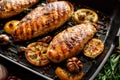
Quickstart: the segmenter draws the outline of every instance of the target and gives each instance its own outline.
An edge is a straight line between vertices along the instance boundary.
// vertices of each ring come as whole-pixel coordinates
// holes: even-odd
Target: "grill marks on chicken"
[[[67,21],[72,15],[74,10],[72,4],[69,3],[65,1],[58,1],[56,2],[50,3],[43,7],[40,7],[40,6],[31,11],[31,12],[22,19],[18,25],[18,27],[15,31],[13,35],[14,40],[16,41],[20,41],[29,40],[36,37],[40,36],[52,31],[57,28],[59,27]]]
[[[0,18],[8,18],[14,15],[18,14],[24,10],[24,8],[26,8],[30,7],[39,1],[40,0],[0,0]]]
[[[84,47],[87,42],[93,37],[96,32],[96,29],[92,24],[88,23],[84,23],[86,24],[82,24],[74,26],[63,31],[55,36],[51,42],[48,48],[47,53],[47,57],[52,61],[56,63],[58,63],[66,59],[67,58],[78,55],[80,52]]]

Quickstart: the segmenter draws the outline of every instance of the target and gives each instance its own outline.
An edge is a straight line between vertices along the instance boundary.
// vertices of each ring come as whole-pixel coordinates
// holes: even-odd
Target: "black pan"
[[[97,24],[100,26],[100,30],[96,33],[94,37],[96,37],[100,39],[104,42],[105,47],[103,53],[96,58],[94,60],[86,57],[81,53],[78,57],[82,62],[84,67],[83,68],[85,75],[83,78],[83,80],[89,80],[87,79],[93,80],[101,69],[111,53],[115,46],[114,43],[114,41],[120,26],[120,17],[119,12],[120,14],[120,8],[119,1],[115,0],[110,0],[112,1],[107,0],[101,1],[103,0],[68,0],[75,5],[75,10],[76,10],[80,8],[89,8],[97,12],[99,16],[99,20]],[[0,57],[1,57],[25,69],[45,79],[52,80],[59,80],[56,76],[54,72],[56,67],[59,65],[55,64],[52,63],[46,66],[42,67],[36,67],[28,63],[24,56],[25,55],[18,54],[18,50],[20,46],[26,46],[30,43],[37,40],[39,38],[36,38],[32,40],[22,43],[14,43],[11,37],[11,42],[10,44],[3,47],[4,46],[0,46]],[[72,26],[75,24],[72,24],[71,20],[67,22],[63,25],[63,27],[58,29],[51,33],[50,34],[51,36],[55,36],[57,31],[58,32],[59,32],[64,29],[68,27],[65,26]],[[20,19],[27,14],[24,12],[22,12],[22,13],[11,18],[3,20],[0,20],[0,23],[4,23],[3,24],[10,20],[15,19]],[[0,34],[6,34],[2,28],[1,26],[0,30]],[[64,65],[63,63],[60,63],[59,66]],[[39,37],[40,38],[42,38],[46,36],[47,35]],[[44,3],[44,1],[40,2],[38,3]],[[22,16],[18,18],[17,16]],[[22,58],[19,57],[23,56],[22,57]]]

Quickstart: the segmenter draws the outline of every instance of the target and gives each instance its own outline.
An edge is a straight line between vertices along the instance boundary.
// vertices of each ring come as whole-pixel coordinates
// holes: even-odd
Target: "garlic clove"
[[[8,72],[6,68],[1,64],[0,65],[0,80],[6,80],[8,75]]]

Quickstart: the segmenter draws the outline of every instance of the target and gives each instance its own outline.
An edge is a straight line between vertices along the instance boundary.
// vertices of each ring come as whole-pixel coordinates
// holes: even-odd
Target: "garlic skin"
[[[69,71],[69,72],[76,73],[80,72],[82,70],[83,66],[82,62],[76,57],[71,57],[73,58],[69,58],[67,61],[66,66]]]
[[[6,68],[1,64],[0,65],[0,80],[6,80],[8,75],[8,72]]]
[[[0,45],[6,45],[10,43],[10,38],[5,34],[1,34],[0,37]]]

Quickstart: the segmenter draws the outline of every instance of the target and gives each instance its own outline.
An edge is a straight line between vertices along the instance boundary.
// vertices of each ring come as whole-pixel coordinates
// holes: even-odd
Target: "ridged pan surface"
[[[42,67],[38,67],[34,66],[29,63],[28,62],[25,57],[24,55],[18,54],[19,47],[22,46],[26,46],[30,43],[35,41],[48,35],[47,33],[46,35],[35,38],[31,40],[20,43],[21,42],[15,43],[14,44],[14,40],[13,42],[11,35],[10,37],[12,42],[8,45],[3,47],[1,45],[0,48],[0,55],[4,56],[5,59],[9,58],[11,61],[20,65],[26,69],[31,71],[36,74],[46,79],[53,79],[58,80],[57,76],[55,74],[55,72],[54,72],[57,66],[63,66],[61,65],[65,66],[64,63],[64,62],[59,64],[51,63],[49,65]],[[99,17],[99,21],[97,23],[100,28],[97,32],[94,37],[100,39],[104,42],[105,47],[103,53],[101,55],[94,59],[90,59],[90,58],[84,56],[82,52],[78,55],[78,58],[82,61],[83,65],[83,68],[85,75],[83,78],[84,79],[89,79],[90,77],[95,71],[101,63],[107,53],[109,49],[110,44],[107,44],[106,41],[107,36],[109,31],[111,27],[110,25],[111,19],[111,15],[107,14],[104,13],[100,11],[90,7],[91,6],[87,6],[83,4],[82,3],[78,5],[78,4],[72,2],[73,6],[74,4],[75,10],[75,11],[82,8],[86,8],[94,10],[98,15]],[[74,26],[75,24],[72,19],[71,17],[71,19],[67,21],[64,25],[56,30],[48,34],[53,37],[57,34],[65,29],[70,26]],[[0,19],[0,23],[2,23],[4,25],[7,21],[15,19],[19,20],[23,18],[22,17],[26,15],[26,10],[24,11],[18,15],[15,16],[7,19],[1,20]],[[34,8],[39,5],[43,4],[44,6],[45,2],[40,2],[31,8],[27,9],[27,12],[33,8]],[[3,29],[3,27],[0,27],[0,34],[6,34]]]

